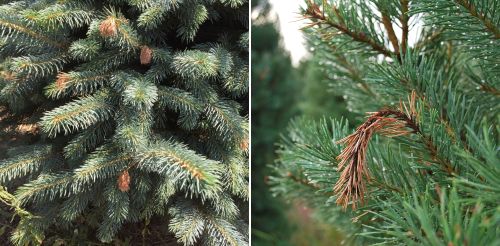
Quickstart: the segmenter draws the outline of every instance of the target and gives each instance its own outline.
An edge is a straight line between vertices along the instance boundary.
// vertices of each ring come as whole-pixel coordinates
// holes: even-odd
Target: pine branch
[[[293,181],[297,183],[311,188],[315,190],[317,190],[321,188],[316,184],[310,183],[308,180],[300,178],[294,175],[290,172],[288,172],[286,176]]]
[[[364,81],[362,77],[360,77],[359,72],[354,65],[347,60],[345,56],[336,53],[336,58],[337,56],[338,60],[343,66],[346,70],[348,70],[351,75],[352,79],[360,83],[364,91],[365,91],[370,95],[374,97],[379,97],[373,91],[368,84]]]
[[[443,30],[436,30],[438,31],[434,31],[429,37],[425,37],[425,39],[419,41],[414,45],[414,49],[417,50],[419,50],[423,48],[428,46],[428,45],[433,43],[434,41],[438,40],[443,33]]]
[[[487,30],[493,34],[496,39],[500,39],[500,29],[488,18],[487,18],[485,14],[478,12],[478,11],[472,1],[466,0],[455,0],[455,2],[463,7],[468,10],[470,14],[480,20],[484,25],[486,29]]]
[[[355,41],[367,44],[374,50],[384,55],[385,56],[389,57],[394,54],[383,46],[379,44],[375,41],[369,38],[365,33],[361,32],[350,31],[347,27],[339,23],[335,23],[321,13],[318,6],[310,2],[310,5],[306,11],[306,15],[303,17],[313,19],[320,20],[320,22],[312,23],[312,25],[326,24],[340,31],[346,35],[350,37]]]

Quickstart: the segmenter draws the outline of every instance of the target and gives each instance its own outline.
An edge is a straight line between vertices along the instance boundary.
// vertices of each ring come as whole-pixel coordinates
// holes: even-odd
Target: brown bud
[[[60,89],[64,89],[67,82],[70,79],[69,74],[65,73],[59,73],[57,77],[56,84],[57,89],[62,90]]]
[[[128,170],[125,170],[121,172],[118,178],[118,187],[120,191],[125,192],[129,191],[130,187],[130,176]]]
[[[240,143],[240,149],[246,152],[248,152],[249,144],[249,142],[248,138],[244,138]]]
[[[115,18],[111,16],[106,19],[107,20],[102,21],[99,27],[99,29],[101,36],[106,37],[115,36],[117,33],[117,25],[116,18]]]
[[[151,63],[152,55],[152,49],[145,45],[141,47],[140,60],[141,64],[146,65]]]

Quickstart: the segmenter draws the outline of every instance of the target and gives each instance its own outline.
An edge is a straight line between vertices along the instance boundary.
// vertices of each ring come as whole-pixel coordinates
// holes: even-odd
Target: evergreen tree
[[[332,83],[329,78],[329,74],[323,69],[316,65],[322,61],[317,61],[315,57],[310,57],[312,58],[300,62],[297,73],[300,74],[301,84],[301,96],[298,105],[302,117],[307,117],[313,119],[320,119],[328,115],[337,117],[343,116],[353,122],[354,122],[356,115],[350,112],[346,108],[345,101],[342,96],[335,93],[335,84]]]
[[[281,37],[275,22],[271,20],[269,11],[271,6],[267,1],[252,1],[252,9],[259,12],[258,17],[252,19],[252,110],[252,202],[252,244],[259,245],[288,245],[291,232],[289,222],[285,217],[286,207],[284,203],[269,194],[269,184],[265,181],[270,172],[267,164],[272,163],[276,156],[274,152],[275,144],[290,118],[298,112],[296,105],[299,93],[299,75],[292,66],[290,58],[287,52],[280,44]]]
[[[275,167],[276,173],[272,180],[274,193],[290,199],[298,197],[307,200],[321,219],[342,228],[354,243],[398,245],[498,245],[500,241],[500,156],[498,152],[499,139],[500,85],[500,1],[468,0],[445,0],[393,1],[377,0],[355,1],[342,0],[320,1],[307,0],[302,15],[311,22],[305,28],[318,67],[325,71],[335,88],[335,93],[344,97],[349,111],[366,116],[353,131],[345,120],[340,118],[315,121],[308,119],[296,120],[290,124],[288,136],[280,143],[279,158]],[[410,40],[410,34],[415,34],[417,40]]]
[[[14,245],[42,244],[45,230],[51,226],[71,228],[84,218],[100,218],[96,236],[103,242],[111,242],[124,223],[148,221],[152,218],[162,218],[181,244],[244,245],[248,239],[248,116],[248,4],[246,0],[111,0],[107,1],[81,0],[8,1],[0,7],[2,76],[0,100],[14,112],[35,115],[40,112],[39,129],[42,138],[35,144],[10,150],[7,159],[0,162],[0,183],[14,191],[13,206],[30,211],[34,216],[22,216],[11,238]]]

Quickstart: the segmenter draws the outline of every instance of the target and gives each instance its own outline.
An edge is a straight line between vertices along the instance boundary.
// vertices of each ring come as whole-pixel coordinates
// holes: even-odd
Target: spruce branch
[[[88,25],[91,21],[91,19],[96,17],[94,11],[84,4],[72,3],[66,4],[57,4],[48,7],[41,10],[37,11],[30,9],[22,11],[21,14],[31,25],[37,25],[42,26],[48,30],[48,31],[52,31],[57,29],[61,29],[65,27],[74,28],[79,28],[83,26]]]
[[[99,28],[99,29],[101,36],[105,37],[109,37],[116,36],[118,32],[117,30],[118,28],[116,27],[120,24],[115,16],[108,16],[105,20],[100,23]]]
[[[66,173],[49,174],[45,174],[41,175],[36,179],[30,182],[23,185],[16,190],[15,195],[21,206],[30,202],[37,202],[44,201],[53,200],[57,197],[62,197],[67,196],[71,194],[70,185],[74,178],[71,174],[66,172]]]
[[[90,155],[82,166],[73,171],[73,180],[71,187],[74,193],[85,190],[89,186],[95,183],[116,175],[123,170],[134,164],[132,155],[128,153],[122,153],[116,154],[113,152],[117,150],[115,146],[104,145]]]
[[[0,162],[0,183],[4,184],[9,182],[15,179],[35,172],[39,170],[43,164],[50,160],[54,161],[53,157],[50,153],[52,147],[45,145],[41,146],[35,146],[32,151],[28,151],[27,153],[17,153],[14,157],[1,161]]]
[[[204,180],[206,177],[204,173],[204,171],[199,168],[193,163],[179,156],[174,152],[166,150],[162,151],[147,151],[143,152],[143,155],[147,158],[166,158],[170,163],[178,165],[180,168],[184,169],[189,173],[191,177],[198,181],[200,180]]]
[[[169,209],[169,213],[172,217],[169,226],[171,231],[175,234],[179,241],[186,245],[194,245],[196,239],[205,233],[209,236],[206,239],[207,245],[235,246],[248,244],[247,243],[244,237],[231,222],[231,221],[221,217],[211,211],[201,208],[192,202],[181,200]]]
[[[95,149],[98,145],[103,142],[106,137],[112,132],[113,128],[113,123],[109,121],[100,122],[95,125],[84,130],[73,138],[64,148],[64,157],[70,160],[76,160],[84,156],[88,152]]]
[[[41,118],[40,124],[43,131],[47,133],[51,137],[55,137],[55,135],[61,132],[65,134],[71,133],[77,130],[84,129],[98,122],[106,120],[112,115],[112,107],[107,100],[109,92],[105,91],[101,91],[98,95],[86,97],[77,100],[48,112]]]
[[[97,235],[99,239],[103,242],[111,242],[114,236],[118,231],[123,223],[129,218],[130,210],[130,204],[131,202],[129,196],[125,193],[116,188],[115,184],[111,182],[106,185],[105,191],[104,189],[107,204],[106,215],[103,221],[99,226]]]
[[[202,215],[201,211],[195,209],[193,205],[186,202],[181,202],[170,208],[169,212],[172,216],[169,226],[171,231],[177,236],[177,239],[185,245],[193,245],[201,235],[205,229],[205,222]]]
[[[15,206],[29,205],[29,212],[37,211],[37,219],[20,219],[10,238],[14,245],[50,244],[54,230],[81,228],[81,218],[95,235],[87,235],[103,242],[121,241],[123,233],[118,233],[126,223],[138,223],[170,219],[166,211],[183,201],[188,201],[201,211],[202,231],[193,230],[189,208],[178,212],[178,218],[189,226],[178,230],[180,243],[216,245],[247,245],[243,218],[248,208],[243,204],[248,198],[248,156],[249,142],[246,107],[242,109],[248,90],[248,8],[248,0],[183,1],[173,0],[113,0],[103,5],[101,1],[4,1],[0,6],[0,51],[1,55],[0,100],[8,103],[9,108],[31,115],[29,121],[38,119],[42,137],[29,137],[37,144],[29,151],[8,150],[10,158],[0,161],[0,182],[15,186]],[[182,237],[185,232],[194,236]],[[33,126],[23,123],[22,127]],[[0,187],[0,201],[3,194]]]
[[[54,47],[61,49],[65,49],[69,46],[66,42],[62,42],[59,40],[55,40],[36,31],[31,29],[27,26],[20,23],[17,23],[8,19],[0,19],[0,26],[4,31],[1,36],[11,37],[15,37],[20,34],[23,34],[32,38],[36,40],[39,40]]]
[[[70,222],[74,221],[87,207],[87,206],[94,196],[95,195],[93,192],[89,191],[85,191],[70,197],[62,203],[61,213],[59,216],[63,221]]]
[[[11,70],[19,79],[26,80],[38,79],[50,76],[62,70],[63,66],[69,62],[67,53],[63,52],[64,53],[57,53],[49,55],[31,56],[27,56],[17,57],[12,60],[12,65]]]
[[[183,144],[172,141],[159,141],[153,144],[147,149],[138,151],[138,168],[147,172],[156,173],[166,178],[171,179],[180,189],[184,189],[187,195],[200,197],[204,199],[210,198],[215,199],[219,196],[221,177],[219,162],[210,160],[188,148]]]
[[[181,38],[185,42],[189,42],[194,39],[199,28],[209,17],[209,13],[205,5],[194,2],[184,2],[182,7],[180,9],[180,13],[183,17],[177,28],[177,37]]]
[[[161,109],[167,108],[174,111],[180,113],[178,122],[184,127],[191,129],[195,126],[198,121],[200,115],[203,111],[203,103],[197,98],[189,92],[176,88],[171,87],[159,86],[158,91],[158,104]]]
[[[152,30],[160,25],[164,18],[164,16],[166,12],[169,8],[170,6],[165,7],[165,6],[159,3],[155,5],[149,7],[144,11],[142,12],[138,19],[138,27],[144,28],[147,30]],[[172,4],[172,1],[168,1],[169,3],[167,4]]]
[[[45,89],[45,95],[51,98],[58,99],[64,96],[85,95],[95,91],[106,82],[110,79],[111,75],[110,73],[104,74],[97,74],[94,72],[76,72],[72,71],[68,73],[60,72],[57,76],[57,78],[55,82],[48,85]]]
[[[249,174],[248,173],[248,165],[242,159],[238,158],[234,158],[225,163],[223,174],[223,179],[224,183],[230,184],[224,189],[229,191],[233,195],[240,197],[246,200],[250,199],[249,198],[249,193],[247,188],[249,184],[248,179]]]
[[[140,48],[141,44],[137,31],[129,24],[129,20],[124,17],[121,13],[113,9],[107,9],[105,15],[106,13],[105,19],[100,22],[98,27],[98,31],[100,35],[104,38],[109,40],[120,48],[125,50],[128,52],[136,50]]]
[[[186,51],[177,53],[174,57],[171,65],[173,70],[182,77],[188,79],[194,79],[194,80],[212,77],[216,75],[219,69],[219,65],[217,60],[214,54],[206,52],[195,50],[190,50]]]
[[[248,131],[246,129],[246,120],[244,117],[240,116],[237,110],[231,106],[235,102],[228,100],[221,100],[210,104],[206,106],[205,110],[205,114],[207,117],[208,123],[212,126],[216,133],[218,137],[227,142],[231,143],[236,142],[240,144],[242,140],[246,139],[248,135]]]

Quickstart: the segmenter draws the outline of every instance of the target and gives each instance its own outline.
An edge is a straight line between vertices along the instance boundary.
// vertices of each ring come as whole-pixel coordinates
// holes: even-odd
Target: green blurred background
[[[313,211],[305,205],[304,201],[290,201],[286,203],[271,195],[266,180],[271,171],[269,167],[275,160],[276,143],[285,131],[290,120],[295,117],[306,117],[310,119],[339,116],[351,118],[341,97],[336,97],[329,90],[328,81],[325,74],[315,66],[316,62],[313,57],[306,60],[302,60],[297,67],[293,67],[289,52],[283,46],[276,17],[272,12],[272,7],[266,0],[252,1],[252,107],[252,210],[252,245],[339,245],[343,238],[334,228],[324,223],[314,220]]]

